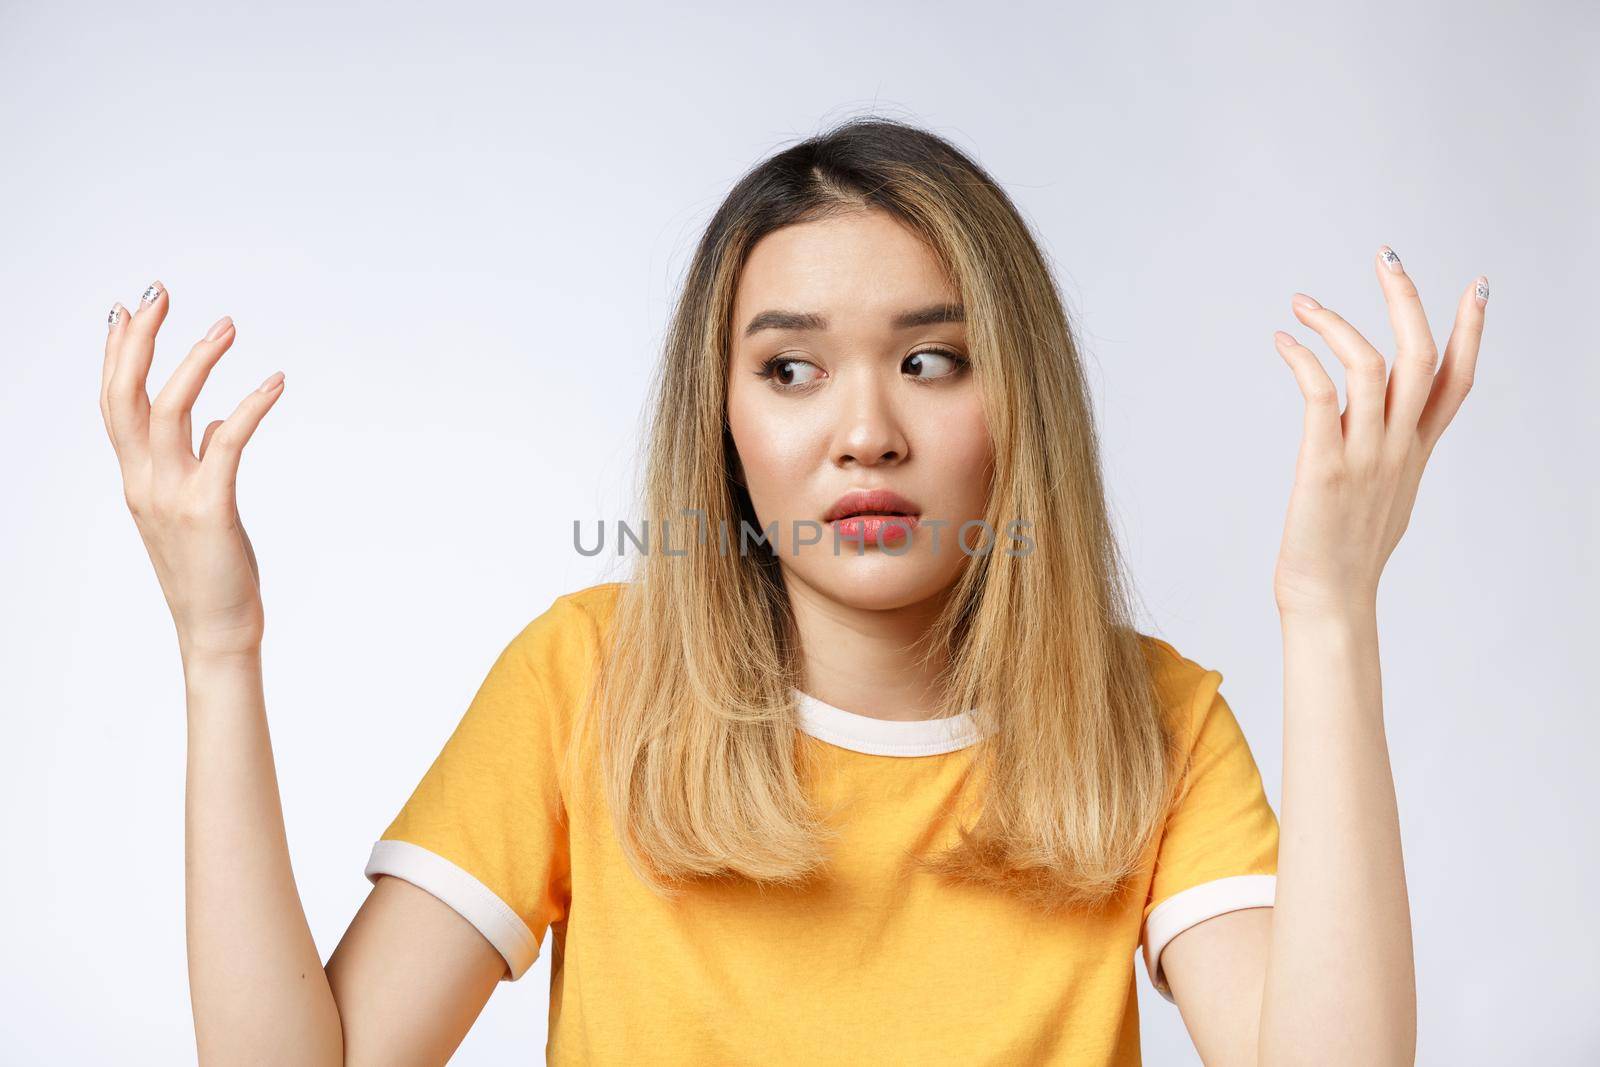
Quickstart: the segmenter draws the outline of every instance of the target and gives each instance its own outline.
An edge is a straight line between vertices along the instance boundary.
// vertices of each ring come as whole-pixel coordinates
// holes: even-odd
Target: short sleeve
[[[1279,825],[1264,790],[1260,773],[1240,726],[1219,688],[1223,676],[1215,670],[1204,670],[1192,697],[1188,779],[1181,787],[1158,846],[1141,937],[1145,963],[1154,988],[1167,1000],[1174,1000],[1159,961],[1164,948],[1178,934],[1207,919],[1230,911],[1274,905],[1275,899]]]
[[[518,980],[536,960],[547,926],[564,917],[570,890],[569,855],[558,771],[562,745],[556,705],[552,704],[544,667],[563,619],[559,604],[523,629],[501,652],[448,740],[394,820],[373,847],[364,873],[375,885],[382,874],[400,878],[434,895],[471,923],[503,955],[508,969],[502,980]]]

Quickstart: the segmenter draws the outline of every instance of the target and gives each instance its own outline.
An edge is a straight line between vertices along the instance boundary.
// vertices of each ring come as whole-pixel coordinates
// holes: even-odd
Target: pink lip
[[[840,538],[875,544],[898,544],[909,538],[918,521],[916,515],[870,515],[865,514],[843,517],[831,523]]]
[[[854,516],[892,516],[913,519],[920,514],[920,506],[887,489],[857,489],[847,493],[837,500],[824,516],[824,521],[829,522]]]
[[[857,489],[847,493],[834,503],[823,518],[833,526],[838,537],[879,545],[900,543],[909,538],[918,521],[920,509],[915,503],[887,489]]]

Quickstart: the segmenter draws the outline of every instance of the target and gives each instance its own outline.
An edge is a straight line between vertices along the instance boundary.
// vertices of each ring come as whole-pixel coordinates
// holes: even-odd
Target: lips
[[[903,542],[917,524],[921,509],[916,504],[897,494],[885,489],[853,490],[842,497],[825,513],[825,521],[831,524],[841,537],[880,545]]]
[[[914,517],[920,514],[920,508],[914,503],[887,489],[851,490],[836,501],[824,516],[824,522],[832,522],[841,519],[864,515]]]

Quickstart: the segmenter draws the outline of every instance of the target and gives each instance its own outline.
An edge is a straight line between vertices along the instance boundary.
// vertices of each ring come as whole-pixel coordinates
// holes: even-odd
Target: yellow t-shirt
[[[1274,902],[1278,826],[1249,748],[1218,687],[1221,679],[1157,638],[1160,690],[1173,709],[1189,709],[1192,782],[1145,866],[1146,889],[1120,910],[1046,917],[992,890],[951,885],[916,869],[908,857],[955,842],[949,815],[979,737],[970,718],[891,722],[853,713],[796,693],[802,734],[821,756],[812,786],[828,810],[846,813],[827,878],[800,891],[722,884],[691,888],[674,904],[651,893],[628,868],[603,805],[565,803],[555,774],[621,586],[610,582],[561,596],[502,651],[448,742],[373,850],[365,874],[398,876],[435,895],[472,923],[505,957],[509,981],[529,970],[548,928],[553,949],[547,1062],[554,1065],[795,1064],[1127,1065],[1140,1063],[1134,956],[1141,951],[1157,989],[1169,997],[1159,967],[1161,950],[1176,934],[1213,915]]]

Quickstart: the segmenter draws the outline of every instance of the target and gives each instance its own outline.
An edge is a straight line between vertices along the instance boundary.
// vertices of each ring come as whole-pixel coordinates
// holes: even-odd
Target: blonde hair
[[[924,859],[927,870],[1012,892],[1046,909],[1103,905],[1125,887],[1166,816],[1176,780],[1173,730],[1156,697],[1151,662],[1133,625],[1122,565],[1107,513],[1090,398],[1072,331],[1046,261],[1006,193],[974,162],[943,138],[893,119],[854,118],[769,157],[741,178],[710,220],[688,269],[665,343],[663,374],[657,379],[642,489],[645,514],[684,526],[687,511],[704,512],[706,537],[684,536],[683,555],[641,553],[619,597],[607,647],[580,728],[599,730],[600,775],[625,856],[641,880],[666,895],[692,880],[719,877],[798,885],[825,868],[830,831],[811,803],[790,688],[800,686],[800,649],[777,559],[768,552],[720,551],[713,530],[761,527],[736,471],[725,409],[732,309],[740,271],[756,241],[782,227],[842,213],[883,210],[927,240],[960,293],[995,456],[986,520],[995,531],[1016,515],[1028,518],[1032,553],[970,555],[916,654],[941,652],[942,716],[970,709],[986,735],[975,752],[984,779],[980,805],[952,848]]]

